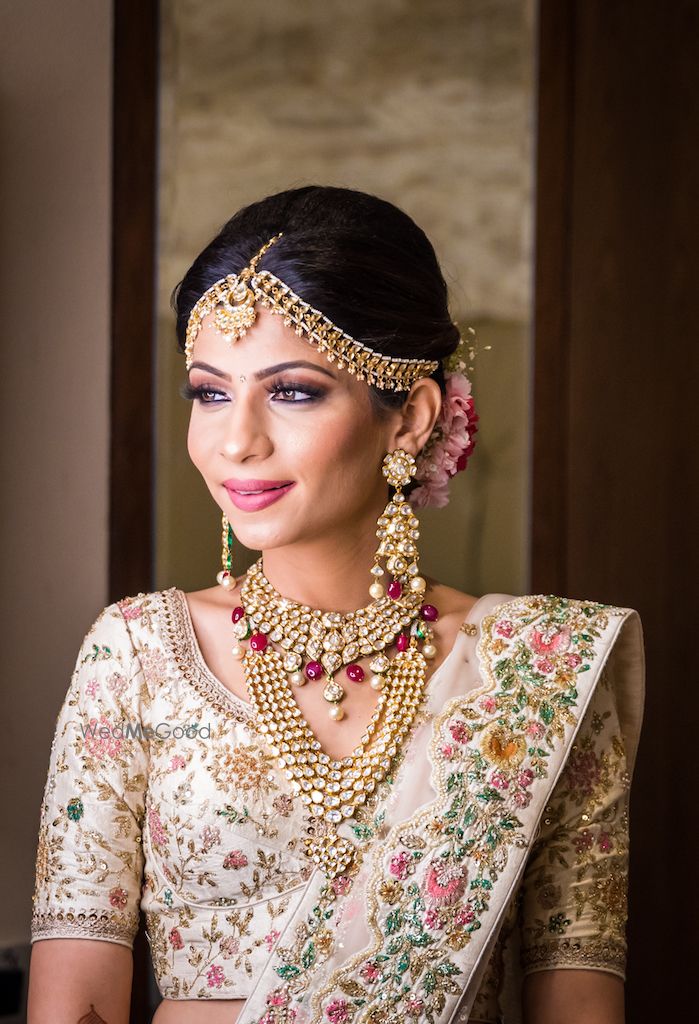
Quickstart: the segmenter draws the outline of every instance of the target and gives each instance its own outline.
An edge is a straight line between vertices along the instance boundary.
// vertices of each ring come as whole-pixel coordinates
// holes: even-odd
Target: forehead
[[[194,344],[193,356],[195,361],[201,359],[236,370],[245,368],[251,370],[276,362],[302,359],[331,370],[336,378],[341,371],[334,369],[328,359],[303,337],[299,337],[292,328],[284,325],[282,318],[257,304],[255,308],[257,315],[255,322],[240,339],[230,342],[215,327],[213,313],[204,319]]]
[[[282,316],[274,314],[258,303],[255,307],[257,315],[255,322],[241,339],[230,342],[215,328],[213,314],[209,314],[203,321],[193,347],[193,362],[201,361],[219,369],[232,376],[243,374],[249,376],[280,363],[301,360],[315,365],[324,371],[323,378],[328,385],[343,389],[365,406],[369,400],[369,387],[344,368],[340,369],[303,336],[298,336],[292,327],[284,325]]]

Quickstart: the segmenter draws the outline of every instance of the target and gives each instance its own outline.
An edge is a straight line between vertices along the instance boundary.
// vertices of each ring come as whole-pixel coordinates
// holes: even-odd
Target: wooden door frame
[[[109,534],[109,601],[151,589],[153,584],[154,472],[154,418],[153,413],[156,313],[158,98],[159,52],[159,0],[116,0],[113,6],[113,76],[111,402]]]
[[[152,589],[154,579],[154,422],[156,307],[159,27],[159,0],[113,0],[112,225],[111,362],[111,406],[108,578],[109,602]],[[145,1024],[152,1019],[150,955],[142,915],[133,950],[133,975],[130,1024]]]
[[[662,4],[655,0],[539,0],[534,340],[531,591],[622,604],[640,611],[646,652],[645,720],[631,794],[630,914],[628,931],[627,1006],[629,1020],[681,1019],[694,998],[690,964],[698,951],[691,907],[696,904],[696,882],[681,871],[684,851],[695,849],[697,826],[685,803],[699,781],[693,748],[680,743],[675,717],[694,723],[699,717],[699,694],[688,678],[687,650],[673,639],[699,619],[696,524],[699,519],[698,411],[699,227],[697,126],[698,122],[699,6],[692,0]],[[676,890],[663,889],[668,878],[675,879]]]

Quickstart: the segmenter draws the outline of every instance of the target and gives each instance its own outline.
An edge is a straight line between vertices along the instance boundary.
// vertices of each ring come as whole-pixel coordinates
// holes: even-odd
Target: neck
[[[282,596],[316,609],[345,613],[359,609],[371,603],[369,588],[374,579],[370,572],[379,542],[375,535],[379,512],[356,524],[344,524],[340,535],[337,532],[305,542],[262,552],[264,574],[272,585]],[[385,585],[389,582],[390,576],[386,572],[380,581]]]

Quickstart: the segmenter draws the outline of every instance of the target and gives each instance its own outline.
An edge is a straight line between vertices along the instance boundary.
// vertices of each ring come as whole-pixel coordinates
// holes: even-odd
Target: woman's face
[[[238,540],[248,548],[262,551],[303,541],[329,538],[370,517],[387,497],[387,483],[381,471],[383,457],[391,448],[401,417],[400,411],[379,422],[371,406],[368,386],[334,364],[268,310],[258,307],[258,319],[243,338],[230,344],[214,328],[208,316],[195,340],[188,395],[194,399],[188,437],[188,451],[218,505],[227,515]],[[270,494],[244,497],[238,490],[258,490],[281,482],[291,485],[277,492],[281,497],[269,503]]]

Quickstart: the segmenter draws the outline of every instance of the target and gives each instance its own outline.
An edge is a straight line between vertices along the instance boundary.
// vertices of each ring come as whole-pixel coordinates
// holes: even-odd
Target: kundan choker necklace
[[[383,689],[389,660],[384,653],[395,641],[398,651],[405,651],[410,645],[411,636],[425,641],[422,652],[427,659],[435,655],[430,623],[439,616],[435,607],[422,603],[422,593],[396,590],[396,597],[384,596],[353,613],[325,612],[282,597],[264,576],[261,557],[249,570],[241,587],[243,605],[233,610],[234,633],[238,641],[249,639],[251,651],[264,651],[271,639],[282,647],[281,665],[291,684],[296,686],[326,677],[323,695],[331,705],[329,716],[338,721],[344,716],[340,703],[346,692],[334,676],[344,666],[348,679],[360,683],[365,677],[364,669],[355,661],[362,656],[376,654],[370,664],[372,688]],[[232,653],[242,657],[243,651],[238,644]]]

